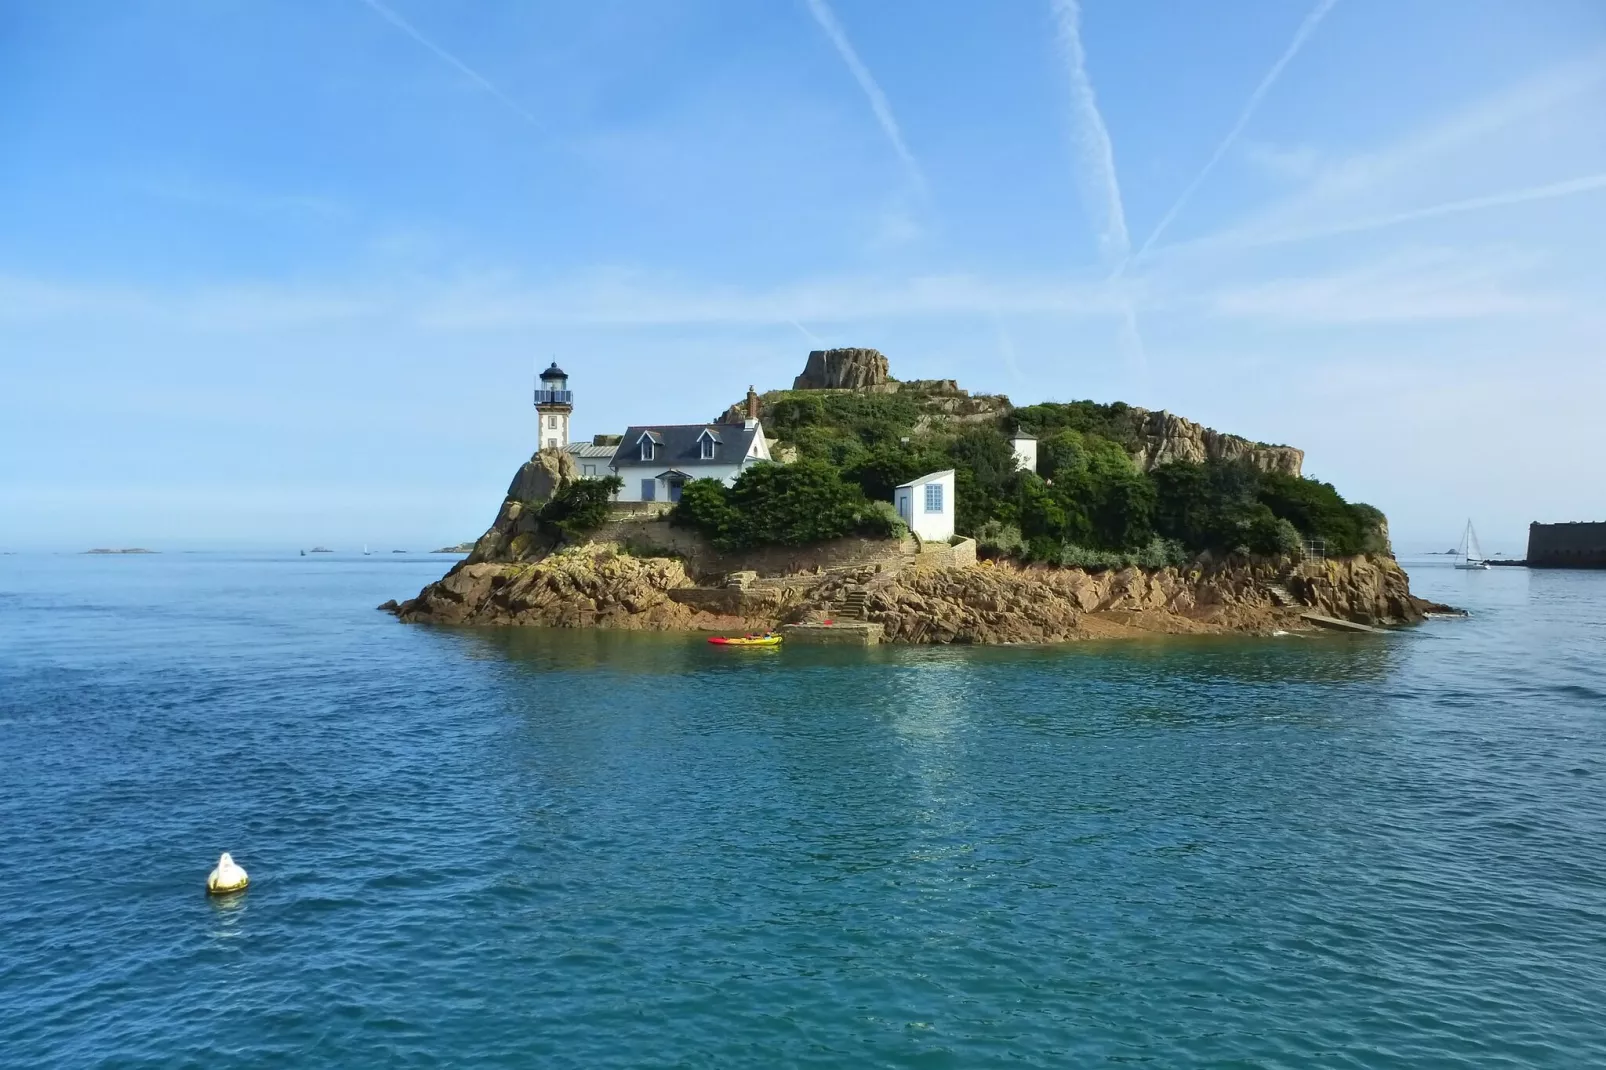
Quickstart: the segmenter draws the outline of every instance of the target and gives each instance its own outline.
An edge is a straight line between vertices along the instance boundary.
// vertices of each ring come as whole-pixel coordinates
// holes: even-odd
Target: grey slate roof
[[[590,460],[601,458],[611,461],[617,447],[613,446],[599,446],[586,442],[584,443],[571,443],[565,448],[567,452],[579,458]]]
[[[656,472],[668,467],[679,468],[712,464],[726,465],[739,463],[747,454],[760,428],[749,429],[742,424],[693,424],[689,425],[641,425],[628,428],[611,462],[615,468],[651,466]],[[639,441],[644,434],[650,434],[658,445],[652,460],[641,460]],[[718,442],[713,459],[702,459],[699,440],[707,431]]]

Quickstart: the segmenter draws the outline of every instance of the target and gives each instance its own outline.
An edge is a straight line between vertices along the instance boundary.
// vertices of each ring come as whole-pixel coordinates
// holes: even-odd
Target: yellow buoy
[[[226,894],[243,890],[248,886],[249,880],[246,871],[234,862],[226,851],[221,856],[216,868],[207,877],[207,890],[210,895]]]

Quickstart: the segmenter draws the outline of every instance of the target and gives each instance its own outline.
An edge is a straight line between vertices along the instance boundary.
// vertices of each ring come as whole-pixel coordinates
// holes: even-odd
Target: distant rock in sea
[[[85,551],[86,554],[101,555],[128,554],[153,554],[159,552],[149,549],[135,547],[137,548],[96,548]]]
[[[458,544],[454,546],[438,548],[430,552],[437,554],[469,554],[473,549],[475,544],[471,541]]]

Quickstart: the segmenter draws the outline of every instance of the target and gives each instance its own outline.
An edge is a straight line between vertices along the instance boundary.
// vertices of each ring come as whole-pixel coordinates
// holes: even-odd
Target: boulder
[[[551,498],[558,488],[579,478],[577,466],[573,454],[554,448],[543,448],[536,453],[518,470],[508,489],[506,498],[515,502],[544,502]]]
[[[840,348],[809,352],[804,372],[795,378],[793,390],[818,389],[866,389],[891,382],[888,359],[879,350],[864,348]]]

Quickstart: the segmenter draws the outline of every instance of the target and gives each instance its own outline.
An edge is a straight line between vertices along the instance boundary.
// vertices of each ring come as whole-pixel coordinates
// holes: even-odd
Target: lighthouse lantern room
[[[548,369],[540,373],[537,387],[534,394],[534,403],[538,413],[540,448],[565,449],[569,443],[569,423],[573,408],[572,392],[568,388],[566,373],[553,362]]]

